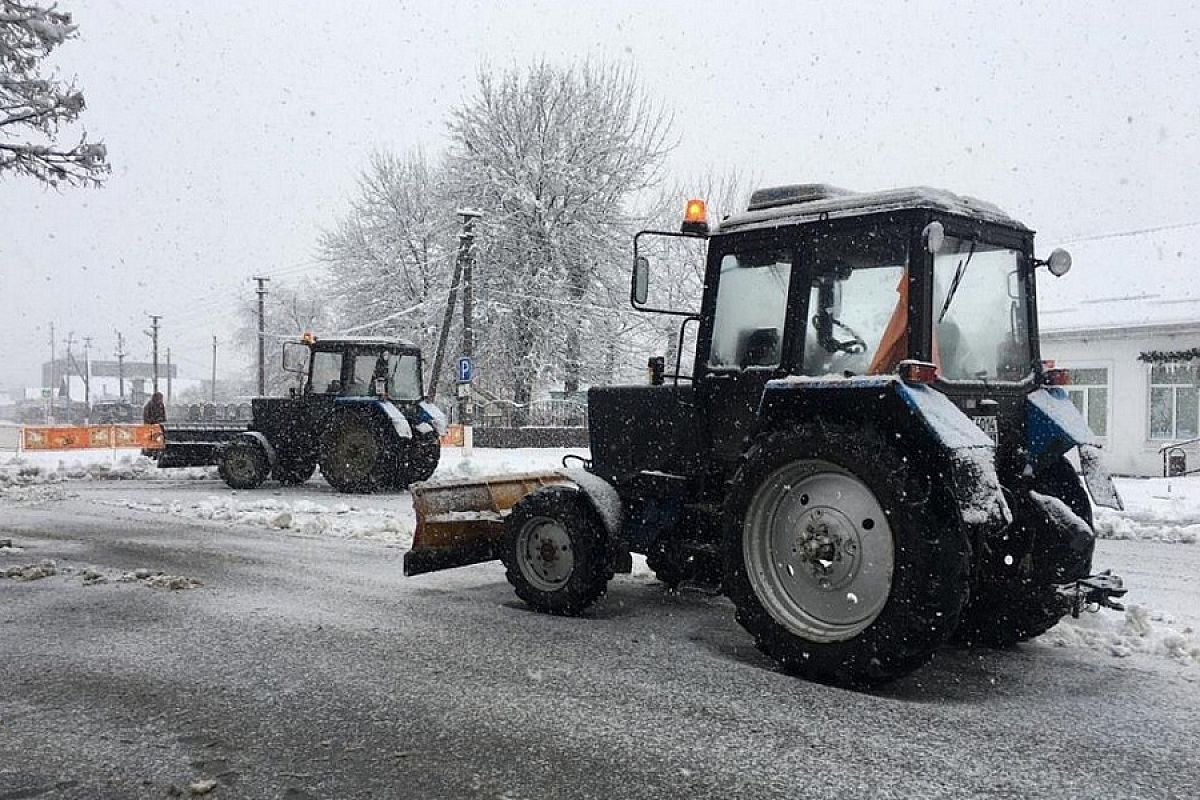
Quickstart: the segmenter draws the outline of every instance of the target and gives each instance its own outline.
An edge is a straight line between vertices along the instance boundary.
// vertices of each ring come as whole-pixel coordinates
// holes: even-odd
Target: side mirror
[[[282,359],[282,367],[284,371],[304,376],[307,370],[310,351],[309,347],[299,342],[285,342],[283,346]]]
[[[633,283],[633,297],[635,304],[642,305],[646,303],[648,296],[649,264],[648,259],[644,256],[639,256],[635,259]]]
[[[1072,258],[1067,250],[1060,248],[1055,248],[1050,254],[1046,262],[1047,266],[1049,272],[1056,277],[1061,277],[1071,270],[1072,262]]]

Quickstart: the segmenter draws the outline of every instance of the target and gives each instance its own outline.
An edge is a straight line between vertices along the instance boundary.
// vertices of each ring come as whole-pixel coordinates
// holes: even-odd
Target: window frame
[[[1080,362],[1056,363],[1056,366],[1066,370],[1069,374],[1080,371],[1089,370],[1103,370],[1105,377],[1105,383],[1077,383],[1072,379],[1064,388],[1070,397],[1072,391],[1080,391],[1083,395],[1083,406],[1081,413],[1088,425],[1098,437],[1105,439],[1109,438],[1111,429],[1113,393],[1112,384],[1113,368],[1111,362],[1100,362],[1084,361]],[[1092,399],[1091,390],[1105,389],[1104,416],[1105,430],[1103,434],[1091,428],[1089,413],[1092,407]]]
[[[1200,437],[1200,365],[1192,361],[1173,361],[1169,362],[1150,363],[1146,365],[1146,439],[1150,442],[1166,442],[1188,440]],[[1155,390],[1170,390],[1171,401],[1170,406],[1171,417],[1170,434],[1166,436],[1157,436],[1153,428],[1153,398]],[[1197,409],[1196,418],[1193,422],[1193,434],[1179,434],[1179,388],[1189,388],[1197,393]],[[1188,383],[1155,383],[1154,378],[1154,367],[1167,365],[1186,365],[1194,371],[1192,381]]]

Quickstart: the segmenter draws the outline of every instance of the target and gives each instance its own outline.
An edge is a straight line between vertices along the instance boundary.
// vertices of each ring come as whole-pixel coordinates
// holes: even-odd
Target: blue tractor
[[[909,673],[948,641],[1000,647],[1038,636],[1064,616],[1098,604],[1114,606],[1124,591],[1117,576],[1093,573],[1093,504],[1121,506],[1101,461],[1098,441],[1060,386],[1066,373],[1045,368],[1039,350],[1035,283],[1041,271],[1062,275],[1071,264],[1064,250],[1037,257],[1033,231],[990,204],[929,188],[857,194],[817,184],[757,190],[746,209],[710,230],[700,202],[690,201],[682,231],[644,231],[635,238],[631,302],[640,311],[681,316],[681,333],[697,325],[694,363],[653,361],[650,385],[594,387],[588,392],[591,461],[550,475],[516,477],[504,502],[493,478],[486,498],[470,484],[428,484],[415,490],[418,532],[405,564],[408,575],[498,557],[519,597],[541,611],[574,615],[586,609],[638,552],[664,582],[720,585],[758,647],[799,676],[842,685],[872,685]],[[648,306],[653,266],[643,252],[651,237],[695,237],[708,243],[703,295],[699,310]],[[1067,456],[1075,450],[1083,480]]]

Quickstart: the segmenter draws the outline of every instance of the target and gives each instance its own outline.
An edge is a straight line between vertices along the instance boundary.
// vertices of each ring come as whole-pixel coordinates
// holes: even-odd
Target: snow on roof
[[[927,209],[1027,229],[1024,225],[991,203],[939,189],[923,186],[872,192],[846,192],[840,190],[822,199],[780,205],[734,214],[720,222],[719,231],[800,223],[822,219],[910,209]]]
[[[339,344],[408,348],[417,349],[417,345],[409,341],[397,338],[376,336],[324,336],[316,338],[315,342],[319,349],[321,345],[341,345]]]
[[[1184,325],[1200,325],[1200,252],[1192,238],[1200,234],[1200,226],[1135,234],[1063,244],[1072,256],[1072,269],[1064,277],[1056,278],[1044,270],[1038,270],[1038,298],[1040,329],[1045,332]],[[1045,257],[1054,243],[1039,242],[1038,257]]]

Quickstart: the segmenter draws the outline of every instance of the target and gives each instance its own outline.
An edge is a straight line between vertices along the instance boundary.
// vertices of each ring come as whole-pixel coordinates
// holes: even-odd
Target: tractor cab
[[[1071,262],[1065,251],[1055,251],[1046,262],[1034,257],[1033,231],[990,204],[938,190],[919,188],[859,194],[823,185],[799,185],[755,191],[746,211],[728,217],[711,231],[692,201],[681,232],[644,231],[636,239],[632,303],[641,310],[680,314],[699,323],[693,365],[678,364],[670,380],[698,411],[698,426],[707,429],[707,447],[727,466],[740,457],[744,440],[761,424],[760,407],[770,381],[846,381],[891,376],[930,386],[946,396],[998,443],[1004,467],[1020,471],[1024,414],[1022,398],[1046,384],[1038,347],[1035,289],[1038,268],[1045,266],[1063,275]],[[707,239],[704,293],[698,310],[651,308],[645,305],[653,266],[642,253],[646,237],[682,237]]]
[[[371,337],[319,339],[307,334],[298,342],[287,342],[284,349],[284,369],[300,376],[301,386],[292,393],[327,400],[342,398],[375,398],[399,404],[416,404],[423,398],[421,352],[416,345],[401,340]]]

